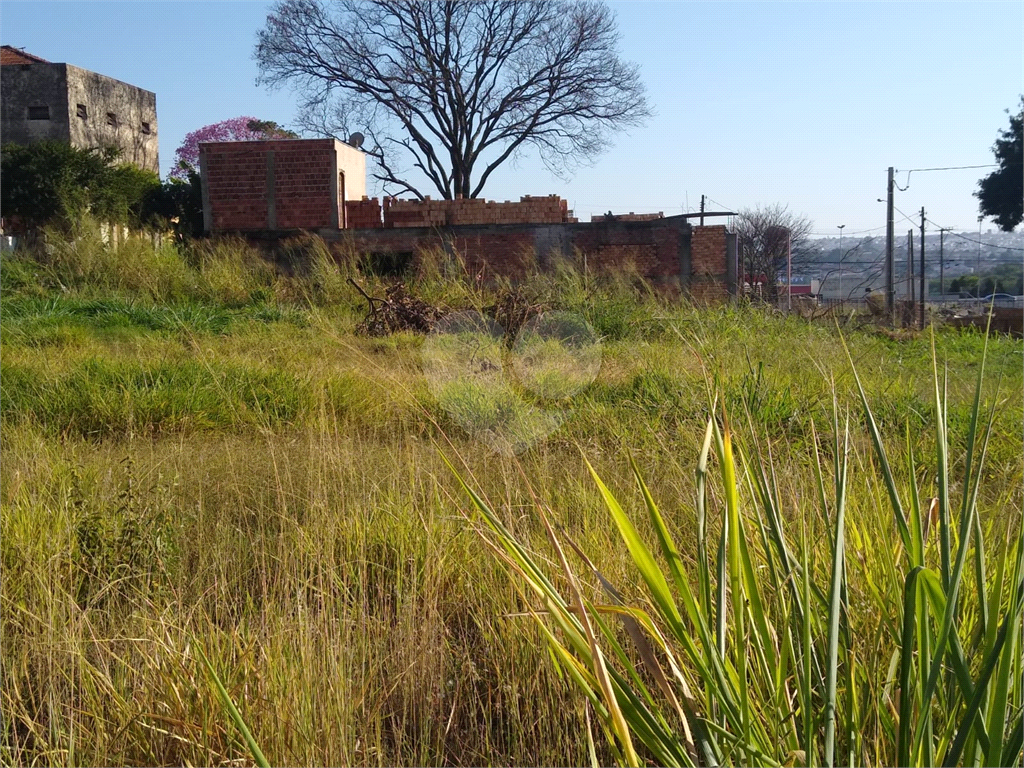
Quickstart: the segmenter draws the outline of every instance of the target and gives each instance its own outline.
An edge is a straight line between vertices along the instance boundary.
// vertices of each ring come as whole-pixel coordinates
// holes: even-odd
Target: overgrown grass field
[[[354,276],[370,295],[384,295],[383,281],[360,273],[355,257],[336,262],[313,240],[302,244],[306,264],[282,275],[240,243],[203,244],[180,250],[136,240],[112,249],[87,232],[76,241],[52,238],[47,253],[3,255],[0,298],[0,522],[3,577],[0,586],[0,763],[22,765],[228,765],[255,759],[202,662],[203,653],[269,762],[284,765],[537,765],[684,761],[759,764],[924,764],[943,760],[996,765],[1020,752],[1021,693],[1019,654],[1023,344],[1003,336],[989,339],[979,400],[975,396],[985,337],[951,329],[902,337],[870,328],[836,327],[740,306],[702,308],[660,297],[626,274],[604,279],[566,269],[528,280],[518,295],[585,318],[602,343],[594,382],[556,394],[560,425],[514,455],[475,436],[424,375],[424,335],[406,332],[373,339],[356,332],[367,303],[345,280]],[[410,293],[447,308],[486,310],[511,293],[435,265],[407,278]],[[907,579],[917,565],[936,575],[939,591],[908,603]],[[618,718],[607,686],[628,688],[650,714]],[[662,642],[649,647],[623,617],[652,617]],[[676,635],[669,601],[684,600],[687,579],[694,584],[694,611],[680,610]],[[644,727],[679,737],[670,747],[637,735]],[[518,389],[510,409],[547,407]],[[698,655],[719,671],[716,685],[699,675]],[[663,592],[645,557],[668,576]],[[689,638],[714,646],[688,656]]]

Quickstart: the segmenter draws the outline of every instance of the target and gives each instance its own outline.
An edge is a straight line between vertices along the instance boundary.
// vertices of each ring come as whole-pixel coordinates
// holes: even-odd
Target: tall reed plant
[[[525,607],[548,642],[555,665],[586,699],[614,760],[627,765],[1013,765],[1022,752],[1021,623],[1024,589],[1020,527],[1010,516],[982,521],[977,508],[994,414],[983,409],[984,355],[980,364],[960,478],[952,477],[946,413],[946,378],[939,369],[932,340],[935,459],[927,465],[915,455],[908,426],[905,466],[895,465],[855,370],[861,420],[834,404],[831,420],[813,442],[814,492],[808,497],[787,496],[773,466],[772,443],[763,439],[748,413],[727,413],[714,395],[696,470],[694,546],[682,549],[635,462],[631,466],[648,525],[638,523],[587,462],[610,519],[635,567],[636,585],[611,584],[559,523],[557,513],[537,500],[535,505],[554,557],[533,551],[460,475],[486,542],[514,576]],[[877,496],[850,498],[852,471],[871,472]],[[936,496],[929,501],[918,478],[933,474]],[[871,448],[858,450],[862,428]]]

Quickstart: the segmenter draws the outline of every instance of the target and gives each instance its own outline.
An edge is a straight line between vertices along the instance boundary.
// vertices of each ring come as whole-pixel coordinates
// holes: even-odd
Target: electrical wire
[[[941,167],[929,168],[911,169],[907,171],[908,173],[915,172],[940,171],[953,170],[972,169],[994,167],[998,167],[999,164],[985,164],[983,165],[957,166],[953,167]]]
[[[950,228],[942,227],[940,225],[926,217],[926,222],[930,223],[937,228],[948,232],[952,235],[968,242],[976,244],[984,245],[988,247],[1014,251],[1024,252],[1024,248],[1017,248],[1009,246],[1004,246],[986,243],[981,240],[977,240],[969,238],[954,231]]]
[[[944,171],[953,170],[975,169],[984,168],[999,167],[999,164],[985,164],[983,165],[957,166],[913,169],[907,170],[907,176],[906,187],[900,187],[894,180],[894,184],[901,192],[909,190],[910,175],[914,172]],[[897,169],[894,169],[894,173],[902,172]],[[1011,163],[1008,165],[1016,165],[1020,163]]]
[[[844,237],[848,237],[859,234],[876,231],[884,228],[888,225],[882,225],[874,228],[844,233]],[[813,232],[807,234],[814,236],[834,238],[837,236],[832,233],[823,233]]]
[[[893,205],[894,210],[895,210],[902,215],[904,219],[905,219],[916,226],[918,226],[920,221],[916,221],[903,212],[897,207]]]
[[[976,244],[984,245],[988,247],[1014,251],[1024,252],[1024,248],[1018,248],[987,243],[983,241],[966,237],[952,230],[952,228],[944,227],[925,217],[925,221],[932,224],[936,228],[947,231],[952,235],[968,242]],[[912,219],[898,208],[894,204],[893,208],[898,212],[908,221],[918,227],[920,222]]]
[[[732,210],[732,208],[713,199],[706,195],[705,196],[707,200],[716,204],[720,206],[725,210]]]
[[[884,260],[884,254],[874,261],[853,261],[845,259],[841,261],[837,259],[798,261],[794,261],[794,266],[811,267],[821,264],[840,264],[844,265],[853,264],[874,264],[879,263]],[[1003,257],[1003,258],[988,259],[997,263],[1020,263],[1020,260],[1015,257]],[[959,261],[965,261],[967,260],[946,256],[947,263],[955,264]],[[895,252],[906,252],[905,244],[893,249]]]

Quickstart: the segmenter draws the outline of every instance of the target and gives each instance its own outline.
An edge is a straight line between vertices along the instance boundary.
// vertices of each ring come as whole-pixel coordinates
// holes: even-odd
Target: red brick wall
[[[202,144],[201,149],[213,230],[259,230],[272,228],[268,213],[267,176],[267,152],[274,151],[274,183],[275,229],[305,229],[338,228],[340,223],[336,214],[334,140],[319,140],[279,140],[255,142],[219,142]]]
[[[346,201],[347,229],[376,229],[382,227],[381,206],[379,198],[364,198],[359,201]]]
[[[486,278],[497,276],[516,277],[541,267],[535,248],[538,234],[546,231],[545,227],[489,225],[470,227],[441,234],[425,227],[417,229],[404,227],[352,230],[353,243],[357,251],[376,253],[412,253],[415,261],[429,250],[456,252],[462,260],[468,273]],[[642,276],[658,285],[680,285],[681,251],[686,226],[673,221],[662,227],[651,221],[646,225],[610,223],[566,225],[560,247],[571,257],[576,250],[585,255],[587,268],[594,271],[632,266]]]
[[[449,247],[463,260],[467,273],[487,279],[497,276],[514,277],[522,275],[537,268],[532,229],[510,229],[503,230],[489,229],[470,234],[451,237]],[[354,246],[357,251],[372,253],[412,253],[414,262],[430,251],[445,251],[445,244],[435,233],[410,232],[407,227],[394,230],[380,230],[369,232],[352,232]]]
[[[349,242],[356,252],[371,254],[409,254],[413,264],[439,256],[443,261],[458,256],[469,275],[486,280],[500,276],[512,278],[522,277],[549,264],[556,252],[572,258],[578,254],[585,257],[588,270],[620,269],[629,264],[654,285],[672,290],[681,289],[697,301],[715,303],[728,300],[732,276],[727,268],[727,231],[724,226],[692,227],[678,216],[666,219],[640,222],[599,222],[587,224],[492,225],[445,228],[369,227],[325,234],[330,240]],[[365,200],[349,205],[349,217],[365,216],[370,222],[378,209],[376,200]],[[275,233],[263,233],[263,237],[273,239]],[[583,257],[575,261],[582,267]]]
[[[523,196],[518,203],[507,201],[501,203],[478,198],[449,200],[404,200],[393,198],[383,198],[383,227],[390,228],[511,224],[571,223],[576,221],[567,207],[567,202],[554,195],[544,197]]]
[[[518,230],[496,231],[469,237],[456,237],[453,242],[454,250],[463,256],[468,273],[486,278],[494,276],[514,277],[523,275],[536,269],[537,261],[534,249],[534,238],[531,230]]]
[[[587,255],[587,268],[598,269],[621,267],[631,263],[640,275],[657,283],[669,282],[679,278],[680,266],[679,253],[681,230],[674,226],[629,226],[610,222],[606,223],[596,222],[579,230],[573,239],[573,246]]]
[[[693,281],[689,287],[688,293],[693,300],[700,303],[713,304],[723,303],[729,299],[729,292],[725,283],[719,280],[706,280],[704,281]]]
[[[726,235],[727,229],[723,224],[714,226],[693,227],[691,245],[691,273],[695,276],[723,276],[726,272]]]
[[[208,191],[212,222],[207,223],[208,228],[214,230],[237,229],[264,229],[268,227],[266,189],[266,158],[264,153],[245,151],[235,143],[201,148],[204,162],[204,181]]]
[[[337,185],[333,139],[296,142],[282,141],[269,142],[275,153],[275,196],[277,229],[294,229],[337,228],[342,225],[337,210]]]

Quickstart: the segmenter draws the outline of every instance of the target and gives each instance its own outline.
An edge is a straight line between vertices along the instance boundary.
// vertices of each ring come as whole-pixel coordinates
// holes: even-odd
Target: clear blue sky
[[[1024,89],[1024,3],[771,3],[639,2],[612,2],[619,19],[624,57],[639,63],[656,115],[646,126],[621,137],[610,151],[567,183],[550,175],[534,157],[496,174],[484,193],[489,199],[516,199],[523,194],[560,194],[585,221],[592,213],[664,211],[667,215],[697,208],[702,193],[730,209],[780,202],[813,220],[816,233],[833,234],[844,223],[847,235],[884,226],[885,170],[890,165],[903,169],[992,163],[991,147]],[[157,92],[161,165],[167,173],[176,148],[189,130],[246,113],[287,125],[294,117],[296,98],[286,90],[273,93],[255,85],[257,70],[251,56],[256,32],[263,25],[269,4],[258,2],[4,2],[0,8],[0,40],[52,61],[68,62]],[[897,194],[896,206],[912,216],[924,205],[931,221],[968,230],[977,228],[977,204],[971,193],[986,169],[912,174],[908,191]]]

